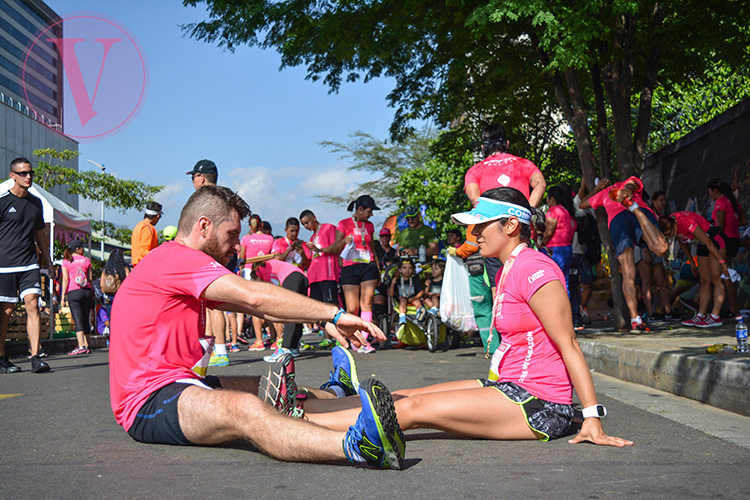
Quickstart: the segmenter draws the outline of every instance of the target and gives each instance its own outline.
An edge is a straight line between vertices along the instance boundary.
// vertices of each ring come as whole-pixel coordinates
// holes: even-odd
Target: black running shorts
[[[155,391],[142,406],[128,432],[133,439],[140,442],[155,444],[181,445],[185,446],[194,444],[186,438],[179,425],[178,404],[179,397],[186,388],[195,385],[190,383],[174,382]],[[219,378],[215,376],[208,376],[199,380],[209,387],[214,389],[222,387]]]

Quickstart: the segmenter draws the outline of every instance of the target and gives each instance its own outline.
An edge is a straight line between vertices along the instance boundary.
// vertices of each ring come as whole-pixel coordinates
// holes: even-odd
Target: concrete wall
[[[740,205],[746,210],[750,207],[750,142],[748,138],[750,131],[750,99],[747,99],[698,129],[646,159],[642,176],[645,188],[650,193],[659,190],[665,190],[669,202],[674,202],[676,210],[684,210],[689,199],[694,199],[697,203],[699,212],[705,216],[710,214],[713,204],[707,192],[706,183],[715,178],[720,178],[730,183],[735,175],[739,178]]]
[[[9,177],[10,163],[16,157],[25,157],[32,161],[32,166],[35,167],[40,158],[33,155],[34,150],[44,148],[53,148],[59,151],[66,149],[78,152],[78,143],[51,129],[23,113],[3,103],[0,103],[0,179]],[[78,197],[68,194],[67,186],[56,186],[50,191],[56,196],[78,210]],[[62,163],[64,166],[78,170],[78,158]]]

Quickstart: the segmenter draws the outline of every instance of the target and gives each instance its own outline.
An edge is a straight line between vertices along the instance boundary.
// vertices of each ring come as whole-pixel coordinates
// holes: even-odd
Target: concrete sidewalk
[[[644,334],[617,333],[604,323],[594,323],[591,327],[578,332],[578,339],[588,363],[592,370],[627,381],[636,383],[695,400],[750,417],[750,354],[707,354],[706,348],[714,344],[725,344],[736,345],[735,330],[736,322],[727,320],[723,326],[714,328],[683,327],[679,322],[659,322],[650,324],[653,331]]]
[[[745,416],[750,416],[750,354],[706,354],[706,347],[715,344],[725,344],[735,345],[734,321],[727,321],[722,327],[706,329],[682,327],[679,322],[659,322],[651,324],[653,331],[645,334],[615,333],[607,323],[598,322],[578,333],[579,342],[590,367],[597,372],[692,399]],[[43,340],[43,349],[49,354],[62,354],[77,346],[75,339]],[[12,358],[27,355],[27,345],[24,341],[7,344],[8,353]],[[93,348],[102,348],[106,346],[106,338],[102,337],[92,337]]]

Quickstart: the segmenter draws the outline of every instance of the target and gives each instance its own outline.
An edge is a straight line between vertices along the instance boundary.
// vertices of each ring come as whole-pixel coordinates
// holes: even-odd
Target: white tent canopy
[[[28,190],[31,194],[41,199],[43,207],[43,214],[45,223],[52,224],[51,231],[57,230],[62,233],[61,241],[66,242],[73,238],[73,234],[77,233],[81,235],[91,233],[91,221],[73,208],[41,187],[33,184]],[[14,186],[15,182],[12,178],[0,183],[0,193],[8,191]]]

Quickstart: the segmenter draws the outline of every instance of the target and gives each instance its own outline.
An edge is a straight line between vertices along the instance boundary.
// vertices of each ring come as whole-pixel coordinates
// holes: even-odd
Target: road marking
[[[0,394],[0,400],[17,396],[20,396],[24,394]]]
[[[747,431],[750,427],[750,418],[705,404],[691,399],[685,398],[637,384],[627,382],[596,372],[592,372],[597,392],[603,394],[619,401],[692,428],[750,450],[750,435]]]

